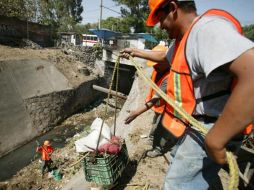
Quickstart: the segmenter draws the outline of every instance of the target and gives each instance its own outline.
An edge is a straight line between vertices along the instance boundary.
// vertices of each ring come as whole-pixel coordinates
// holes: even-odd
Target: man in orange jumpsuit
[[[44,174],[44,172],[47,167],[49,173],[51,170],[51,165],[53,161],[51,159],[51,154],[52,154],[54,150],[50,143],[50,141],[46,140],[45,140],[42,146],[37,147],[36,153],[37,152],[41,153],[41,171],[43,176]]]

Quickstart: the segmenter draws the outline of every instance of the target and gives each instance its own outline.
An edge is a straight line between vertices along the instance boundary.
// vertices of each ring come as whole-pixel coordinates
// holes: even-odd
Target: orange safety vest
[[[51,160],[50,156],[53,152],[54,150],[52,146],[44,146],[44,145],[40,147],[37,149],[38,150],[36,151],[41,153],[41,160],[48,161],[46,160]]]
[[[222,10],[213,9],[208,11],[201,16],[195,21],[184,35],[181,41],[176,44],[175,55],[173,59],[171,67],[171,71],[168,78],[167,91],[167,95],[172,99],[187,112],[188,112],[191,116],[196,106],[196,99],[194,93],[193,83],[190,70],[185,54],[185,49],[187,42],[188,37],[193,27],[198,20],[204,16],[208,16],[212,15],[219,16],[223,17],[232,22],[236,28],[237,28],[238,32],[242,34],[242,29],[240,23],[230,14]],[[166,104],[166,108],[163,116],[162,123],[164,127],[174,135],[178,137],[182,136],[185,130],[188,123],[184,118],[182,118],[180,114],[173,109],[170,105]]]
[[[165,109],[165,104],[166,106],[164,99],[160,98],[158,103],[155,104],[151,109],[155,112],[161,114],[162,114]],[[168,79],[167,78],[169,73],[169,71],[167,72],[156,82],[157,71],[154,69],[152,73],[152,75],[151,80],[156,83],[157,86],[160,87],[163,81]],[[154,96],[155,92],[151,87],[149,90],[149,92],[146,98],[146,102],[149,102],[152,98]]]

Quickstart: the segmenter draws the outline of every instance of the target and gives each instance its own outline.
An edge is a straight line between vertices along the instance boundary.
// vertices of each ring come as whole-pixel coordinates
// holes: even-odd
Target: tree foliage
[[[121,5],[125,6],[121,8],[121,12],[123,19],[123,23],[126,23],[128,27],[133,27],[135,33],[145,32],[146,30],[146,28],[145,21],[149,12],[148,7],[148,1],[146,0],[112,0],[115,2],[120,5]]]
[[[122,29],[118,30],[122,32],[125,31],[130,32],[130,27],[134,27],[134,32],[137,33],[148,32],[153,34],[157,40],[164,40],[168,39],[168,37],[167,33],[159,28],[160,27],[148,28],[146,26],[146,20],[148,16],[149,13],[148,2],[147,0],[112,0],[115,2],[119,5],[123,5],[123,8],[121,8],[122,18],[120,23],[126,27],[124,28],[129,28],[126,30],[120,30]]]
[[[0,0],[0,14],[5,16],[12,17],[16,17],[22,20],[27,20],[37,22],[43,24],[50,25],[54,27],[59,31],[69,31],[73,29],[76,24],[82,21],[81,15],[83,11],[82,0]]]
[[[6,16],[9,17],[14,17],[18,18],[22,20],[26,20],[33,21],[34,18],[36,13],[36,8],[34,2],[33,4],[33,0],[1,0],[0,3],[0,15]]]
[[[102,20],[101,27],[104,28],[114,31],[119,32],[125,33],[129,33],[130,31],[129,25],[128,24],[125,19],[113,17],[109,17],[105,20]]]
[[[44,24],[48,24],[53,25],[59,27],[59,30],[68,31],[72,30],[74,26],[78,23],[82,21],[81,13],[83,12],[83,8],[81,4],[82,0],[40,0],[39,2],[40,14],[41,12],[40,18],[40,22]]]
[[[79,24],[75,25],[73,29],[73,31],[79,34],[86,34],[90,33],[89,30],[91,27],[92,29],[92,25],[89,23],[85,25]]]
[[[82,21],[82,17],[81,15],[83,11],[82,0],[77,0],[73,1],[73,0],[69,3],[71,3],[71,7],[70,5],[71,11],[71,16],[75,19],[73,20],[77,23],[80,23]]]
[[[156,39],[160,41],[161,40],[165,40],[163,41],[168,40],[168,35],[166,31],[165,30],[161,30],[161,28],[159,27],[154,27],[151,31],[151,32],[154,36]]]
[[[254,24],[246,26],[243,27],[243,29],[244,35],[251,40],[254,41]]]

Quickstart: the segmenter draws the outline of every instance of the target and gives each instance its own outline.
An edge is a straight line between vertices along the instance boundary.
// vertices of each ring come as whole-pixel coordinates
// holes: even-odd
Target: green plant
[[[99,43],[98,43],[93,46],[93,50],[95,53],[97,59],[100,60],[102,59],[103,50],[102,52],[103,49],[101,44]]]

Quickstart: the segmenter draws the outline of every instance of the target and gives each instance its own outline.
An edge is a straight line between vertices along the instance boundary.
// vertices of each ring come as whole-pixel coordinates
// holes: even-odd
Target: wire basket
[[[91,152],[83,161],[83,167],[85,175],[85,177],[88,182],[92,182],[103,185],[111,185],[115,183],[116,181],[121,175],[123,171],[128,163],[128,153],[127,149],[126,144],[123,144],[119,153],[115,155],[106,154],[94,156]]]

